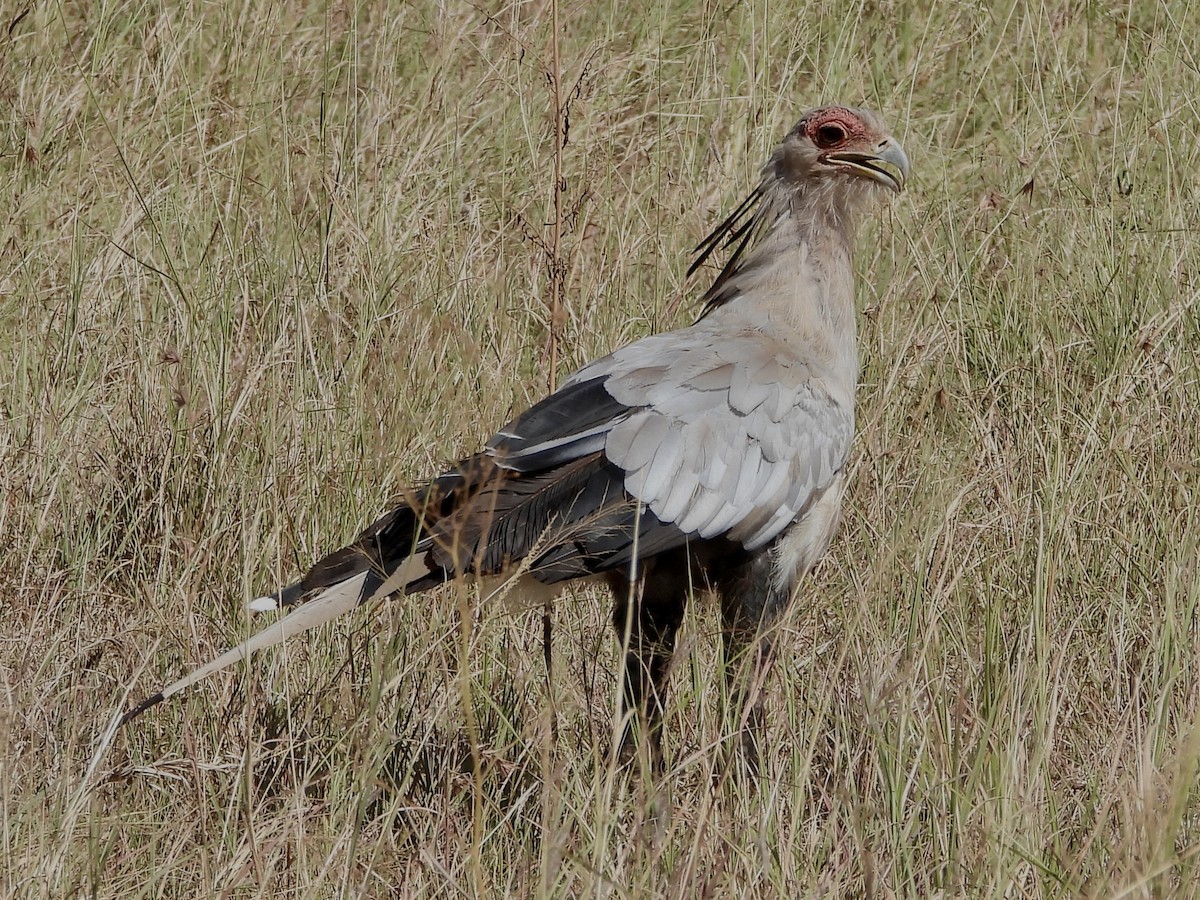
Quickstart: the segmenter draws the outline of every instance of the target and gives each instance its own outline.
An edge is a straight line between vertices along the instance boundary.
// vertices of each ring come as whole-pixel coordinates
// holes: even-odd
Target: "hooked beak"
[[[869,179],[898,193],[902,190],[909,173],[909,160],[898,142],[889,137],[880,143],[874,152],[855,151],[851,150],[831,152],[826,155],[826,160],[852,173]]]

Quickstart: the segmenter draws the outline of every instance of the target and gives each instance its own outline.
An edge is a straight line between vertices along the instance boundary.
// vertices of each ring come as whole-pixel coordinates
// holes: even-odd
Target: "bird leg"
[[[652,558],[646,562],[635,584],[620,575],[611,575],[609,581],[614,594],[613,623],[618,638],[625,650],[621,714],[625,726],[617,757],[625,763],[636,755],[635,723],[646,737],[652,768],[661,772],[663,765],[661,734],[666,704],[668,670],[675,647],[677,633],[683,619],[687,596],[686,578],[686,565],[682,579],[677,567]]]
[[[730,711],[737,716],[737,732],[743,759],[751,772],[757,774],[765,740],[762,689],[773,660],[774,628],[789,599],[790,592],[775,585],[773,554],[764,553],[729,571],[717,582],[721,598],[725,675]]]

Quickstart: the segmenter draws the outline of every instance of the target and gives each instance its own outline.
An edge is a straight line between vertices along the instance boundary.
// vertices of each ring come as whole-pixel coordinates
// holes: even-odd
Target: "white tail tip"
[[[267,596],[263,596],[252,600],[248,605],[248,609],[252,612],[258,613],[279,610],[279,604],[276,598]]]

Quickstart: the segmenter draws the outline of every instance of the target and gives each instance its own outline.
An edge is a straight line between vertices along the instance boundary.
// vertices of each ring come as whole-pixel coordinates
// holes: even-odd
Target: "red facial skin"
[[[873,136],[864,122],[849,110],[839,107],[829,107],[819,110],[810,116],[805,126],[805,134],[817,148],[823,151],[831,151],[847,146],[871,142]]]

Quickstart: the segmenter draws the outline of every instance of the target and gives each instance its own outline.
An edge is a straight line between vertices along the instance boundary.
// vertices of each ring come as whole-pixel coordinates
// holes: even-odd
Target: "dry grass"
[[[547,385],[546,237],[553,206],[548,4],[243,4],[17,4],[0,23],[0,182],[0,594],[0,889],[13,896],[509,896],[1190,897],[1200,876],[1199,711],[1200,116],[1196,2],[933,4],[574,4],[561,7],[563,84],[572,99],[565,169],[563,372],[623,341],[690,318],[686,251],[753,180],[766,151],[803,108],[833,98],[884,109],[915,163],[912,190],[862,230],[860,433],[846,523],[834,552],[799,600],[770,697],[773,749],[760,791],[719,778],[723,728],[711,612],[691,616],[669,732],[674,771],[658,788],[615,778],[606,765],[614,685],[604,597],[586,592],[557,606],[553,684],[545,686],[538,611],[474,605],[462,588],[365,613],[151,712],[92,759],[117,711],[246,632],[244,601],[353,534],[398,487],[472,448]]]

